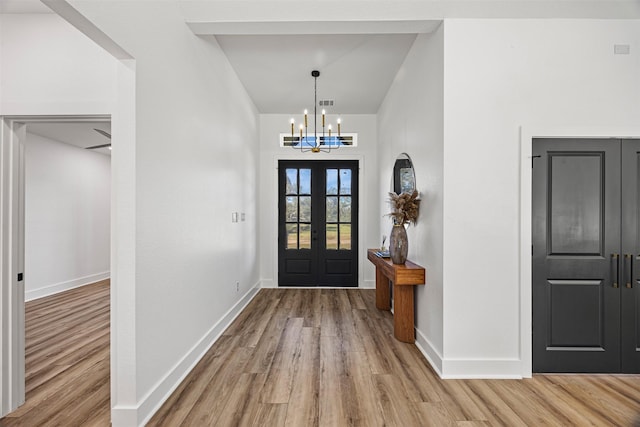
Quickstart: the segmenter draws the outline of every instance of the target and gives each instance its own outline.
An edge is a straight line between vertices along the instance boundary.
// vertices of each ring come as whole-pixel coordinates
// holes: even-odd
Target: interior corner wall
[[[27,132],[25,144],[25,299],[30,300],[53,294],[108,278],[110,273],[110,156],[89,151]]]
[[[136,272],[135,295],[135,402],[115,401],[112,413],[114,425],[144,424],[256,291],[259,283],[258,250],[259,221],[258,214],[258,115],[255,107],[215,39],[205,39],[195,36],[185,23],[178,3],[162,1],[127,2],[97,1],[93,2],[69,1],[75,8],[136,60],[135,150]],[[232,222],[233,212],[245,213],[245,221]]]
[[[520,164],[520,134],[522,126],[626,129],[632,128],[640,116],[640,56],[637,51],[640,44],[640,26],[638,20],[447,20],[444,44],[445,97],[444,108],[444,258],[444,353],[443,372],[446,377],[517,377],[523,375],[522,360],[528,356],[520,354],[521,342],[531,336],[521,336],[520,324],[530,324],[530,318],[521,317],[520,300],[530,289],[520,290]],[[614,43],[631,45],[630,55],[614,55]],[[588,137],[588,133],[576,136]]]
[[[291,115],[281,114],[260,114],[260,174],[259,185],[261,221],[260,233],[260,273],[263,287],[278,287],[277,273],[278,209],[277,164],[278,160],[293,159],[318,160],[360,160],[359,227],[359,287],[375,288],[375,270],[366,257],[366,248],[376,247],[380,245],[379,234],[379,221],[377,205],[378,200],[377,187],[369,184],[377,181],[379,173],[378,162],[376,114],[342,114],[342,128],[345,132],[358,134],[358,147],[344,147],[329,153],[303,153],[290,147],[279,147],[279,134],[288,132]],[[327,114],[327,122],[335,122],[336,116]]]
[[[388,195],[394,162],[399,154],[405,152],[411,157],[415,170],[417,187],[421,195],[420,213],[417,225],[408,227],[409,259],[425,267],[427,272],[426,285],[416,287],[416,341],[437,371],[441,370],[443,343],[443,235],[444,231],[443,208],[444,193],[443,188],[443,137],[443,64],[445,25],[441,24],[435,32],[428,34],[419,34],[400,69],[378,113],[379,180],[378,209],[381,217],[389,212]],[[392,224],[389,218],[382,220],[379,234],[389,235]]]

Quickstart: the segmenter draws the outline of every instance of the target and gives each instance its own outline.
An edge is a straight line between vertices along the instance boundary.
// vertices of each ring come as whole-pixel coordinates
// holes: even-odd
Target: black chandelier
[[[338,149],[343,143],[343,138],[341,134],[341,119],[337,118],[337,135],[332,135],[332,124],[326,125],[326,121],[325,117],[326,113],[324,109],[321,112],[321,122],[322,124],[320,136],[318,133],[318,124],[317,109],[318,105],[317,94],[317,79],[320,75],[319,70],[312,70],[311,75],[314,79],[314,101],[313,118],[314,122],[313,133],[309,135],[308,118],[308,110],[304,109],[304,122],[299,124],[299,136],[295,136],[295,120],[291,118],[291,129],[290,146],[303,152],[329,152],[333,149]]]

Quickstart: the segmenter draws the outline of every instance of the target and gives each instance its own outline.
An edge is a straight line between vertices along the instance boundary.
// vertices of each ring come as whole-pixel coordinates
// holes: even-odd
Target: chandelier
[[[303,122],[299,124],[299,136],[295,136],[295,120],[292,118],[290,122],[291,128],[290,146],[303,152],[311,152],[316,153],[321,152],[329,152],[333,149],[338,149],[343,143],[343,138],[341,134],[341,119],[337,118],[337,135],[332,134],[332,124],[326,124],[325,116],[327,112],[323,109],[321,112],[321,131],[319,135],[318,130],[318,125],[317,108],[318,104],[317,95],[317,79],[320,75],[319,70],[312,70],[311,75],[314,79],[314,98],[313,121],[313,133],[309,134],[308,117],[308,110],[304,109],[304,117]]]

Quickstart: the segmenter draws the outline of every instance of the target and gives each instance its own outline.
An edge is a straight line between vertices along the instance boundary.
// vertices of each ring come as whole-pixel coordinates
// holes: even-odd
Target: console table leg
[[[376,307],[381,310],[390,310],[390,295],[389,280],[379,268],[376,268]]]
[[[414,317],[414,286],[401,286],[394,285],[394,336],[400,341],[410,343],[415,343]]]

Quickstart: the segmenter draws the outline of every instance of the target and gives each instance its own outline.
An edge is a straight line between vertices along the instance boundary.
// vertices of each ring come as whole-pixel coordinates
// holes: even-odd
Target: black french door
[[[640,140],[586,139],[535,139],[534,143],[532,248],[533,346],[533,372],[613,372],[640,373],[640,285],[638,279],[638,261],[640,257]]]
[[[278,281],[280,286],[325,286],[354,287],[358,285],[358,176],[359,168],[358,161],[334,160],[304,161],[280,160],[279,164],[278,237]]]

